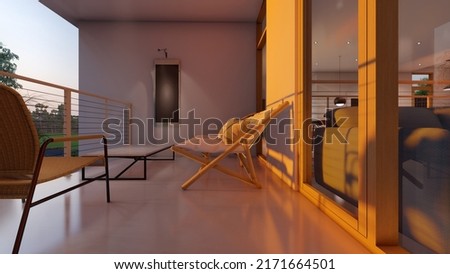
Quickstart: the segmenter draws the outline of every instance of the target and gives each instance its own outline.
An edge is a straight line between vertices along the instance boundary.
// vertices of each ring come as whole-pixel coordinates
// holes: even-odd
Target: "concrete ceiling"
[[[187,22],[255,22],[263,0],[98,0],[41,0],[39,1],[76,26],[79,21],[164,21]],[[342,71],[355,71],[357,67],[357,0],[313,0],[312,29],[314,46],[313,47],[313,71],[336,71],[340,61]],[[415,71],[425,68],[431,69],[434,64],[434,29],[450,21],[450,0],[399,0],[400,19],[399,26],[399,43],[400,71]]]
[[[263,0],[160,0],[41,0],[39,1],[76,26],[79,21],[151,21],[206,22],[255,22],[259,12]]]

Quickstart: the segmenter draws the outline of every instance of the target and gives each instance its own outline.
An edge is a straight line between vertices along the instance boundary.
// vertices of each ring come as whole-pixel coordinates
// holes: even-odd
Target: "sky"
[[[44,6],[37,0],[0,0],[0,4],[2,11],[0,18],[0,42],[20,57],[16,63],[18,67],[16,73],[20,75],[37,79],[72,88],[78,89],[78,29]]]

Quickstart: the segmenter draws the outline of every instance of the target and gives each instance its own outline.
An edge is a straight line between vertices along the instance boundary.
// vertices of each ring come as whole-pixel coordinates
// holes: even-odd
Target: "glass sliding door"
[[[313,140],[312,159],[312,186],[353,216],[357,216],[359,190],[358,177],[359,162],[358,153],[358,0],[313,0],[311,4],[311,87],[311,135]]]
[[[399,232],[402,246],[413,253],[450,253],[450,92],[446,88],[450,83],[450,12],[450,2],[445,0],[399,0],[399,155]]]
[[[299,60],[300,86],[301,95],[298,103],[304,109],[299,113],[303,123],[303,134],[312,137],[303,139],[312,141],[301,146],[300,191],[334,220],[373,251],[377,253],[392,252],[399,243],[398,176],[397,153],[398,123],[398,96],[397,92],[398,80],[397,74],[398,70],[398,1],[391,0],[299,0],[304,17],[299,22],[301,34],[299,42],[303,60]]]

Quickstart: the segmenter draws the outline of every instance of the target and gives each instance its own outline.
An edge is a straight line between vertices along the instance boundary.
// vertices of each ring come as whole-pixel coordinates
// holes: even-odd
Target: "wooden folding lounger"
[[[172,150],[181,155],[197,162],[201,165],[200,169],[182,185],[182,189],[185,190],[207,171],[212,168],[216,169],[227,175],[254,186],[260,188],[261,186],[257,179],[251,155],[250,149],[257,141],[270,121],[290,106],[288,102],[284,102],[274,107],[244,118],[243,119],[233,118],[225,123],[217,136],[197,136],[182,143],[173,146]],[[236,171],[219,164],[219,162],[229,155],[233,153],[237,155],[241,165],[246,172],[247,177]]]

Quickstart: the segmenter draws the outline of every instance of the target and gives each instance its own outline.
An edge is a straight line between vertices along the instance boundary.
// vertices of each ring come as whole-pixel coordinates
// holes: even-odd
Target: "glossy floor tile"
[[[180,156],[174,161],[151,161],[148,165],[148,181],[111,181],[111,203],[106,203],[104,182],[95,182],[82,188],[33,208],[26,229],[20,253],[219,253],[370,253],[366,249],[300,194],[291,190],[257,163],[258,175],[263,185],[263,189],[257,189],[211,170],[185,192],[179,187],[199,167],[194,163]],[[0,253],[7,253],[11,251],[22,208],[20,200],[0,200]],[[57,183],[68,184],[79,179],[78,173],[64,179],[39,187],[37,195],[41,195],[56,188]],[[137,166],[128,173],[135,176],[142,171],[142,166]],[[226,164],[235,165],[235,159],[228,158]],[[123,164],[116,161],[113,165]]]

